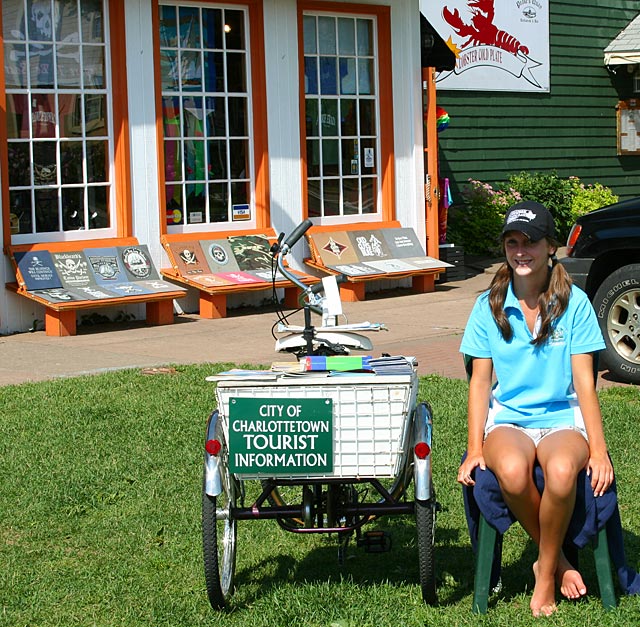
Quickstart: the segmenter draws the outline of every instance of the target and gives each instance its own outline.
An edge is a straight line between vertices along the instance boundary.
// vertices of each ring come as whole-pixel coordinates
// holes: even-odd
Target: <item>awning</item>
[[[618,65],[640,64],[640,13],[620,33],[604,50],[604,62],[605,66]]]
[[[456,56],[422,13],[421,12],[421,67],[432,67],[439,71],[454,69],[456,61]]]

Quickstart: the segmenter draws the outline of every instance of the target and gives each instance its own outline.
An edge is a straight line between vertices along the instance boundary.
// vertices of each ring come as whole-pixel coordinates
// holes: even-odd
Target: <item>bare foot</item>
[[[558,610],[555,601],[555,582],[554,577],[549,577],[541,575],[538,570],[538,564],[536,561],[533,566],[533,570],[535,578],[535,585],[530,604],[533,617],[545,616],[546,617],[550,616]]]
[[[562,595],[571,600],[579,599],[587,593],[586,586],[579,571],[574,568],[564,555],[561,552],[556,573],[556,580],[560,588]]]

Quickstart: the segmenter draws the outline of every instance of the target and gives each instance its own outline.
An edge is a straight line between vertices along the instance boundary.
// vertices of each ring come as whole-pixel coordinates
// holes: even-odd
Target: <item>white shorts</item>
[[[491,414],[485,423],[484,436],[486,440],[487,435],[497,428],[502,427],[514,428],[520,431],[529,437],[537,448],[541,440],[547,436],[553,433],[564,430],[571,430],[580,433],[588,443],[587,432],[581,414],[578,412],[575,413],[575,424],[571,425],[565,425],[548,428],[539,428],[525,427],[518,425],[507,423],[495,423]]]

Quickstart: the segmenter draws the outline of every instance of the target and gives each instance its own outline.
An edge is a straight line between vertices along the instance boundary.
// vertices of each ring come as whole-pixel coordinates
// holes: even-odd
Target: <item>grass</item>
[[[473,559],[466,530],[456,470],[465,439],[466,382],[433,376],[421,379],[420,397],[434,405],[434,481],[442,509],[436,525],[439,606],[429,608],[422,603],[418,584],[415,525],[410,517],[389,517],[379,523],[393,535],[393,551],[380,555],[367,554],[351,545],[345,565],[338,565],[336,539],[324,536],[302,537],[282,532],[274,521],[239,522],[237,585],[230,612],[213,612],[206,599],[201,560],[200,501],[204,424],[215,403],[213,384],[204,382],[205,376],[230,364],[177,367],[175,374],[151,375],[130,371],[0,388],[0,626],[170,626],[281,627],[299,625],[314,627],[458,626],[471,625],[512,626],[540,624],[529,616],[528,605],[534,549],[518,526],[511,527],[505,544],[504,567],[505,588],[484,618],[470,614],[473,579]],[[608,440],[616,466],[627,554],[631,566],[639,568],[640,486],[637,480],[639,399],[637,388],[611,388],[601,392]],[[600,605],[590,556],[581,560],[591,593],[585,603],[561,603],[559,613],[544,623],[577,627],[637,624],[640,598],[621,598],[617,610],[605,613]]]

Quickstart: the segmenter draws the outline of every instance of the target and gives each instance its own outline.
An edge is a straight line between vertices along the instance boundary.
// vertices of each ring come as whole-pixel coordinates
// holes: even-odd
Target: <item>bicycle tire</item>
[[[236,496],[237,488],[235,479],[228,472],[222,477],[223,491],[219,496],[211,496],[206,493],[203,481],[202,498],[202,521],[203,559],[206,589],[209,602],[212,608],[219,610],[226,608],[233,593],[236,561],[237,521],[231,517],[231,509],[236,506]],[[218,514],[222,514],[219,520]]]
[[[426,501],[415,500],[415,509],[418,549],[419,577],[423,601],[429,605],[435,605],[437,601],[437,595],[435,569],[435,534],[436,506],[434,496]]]

